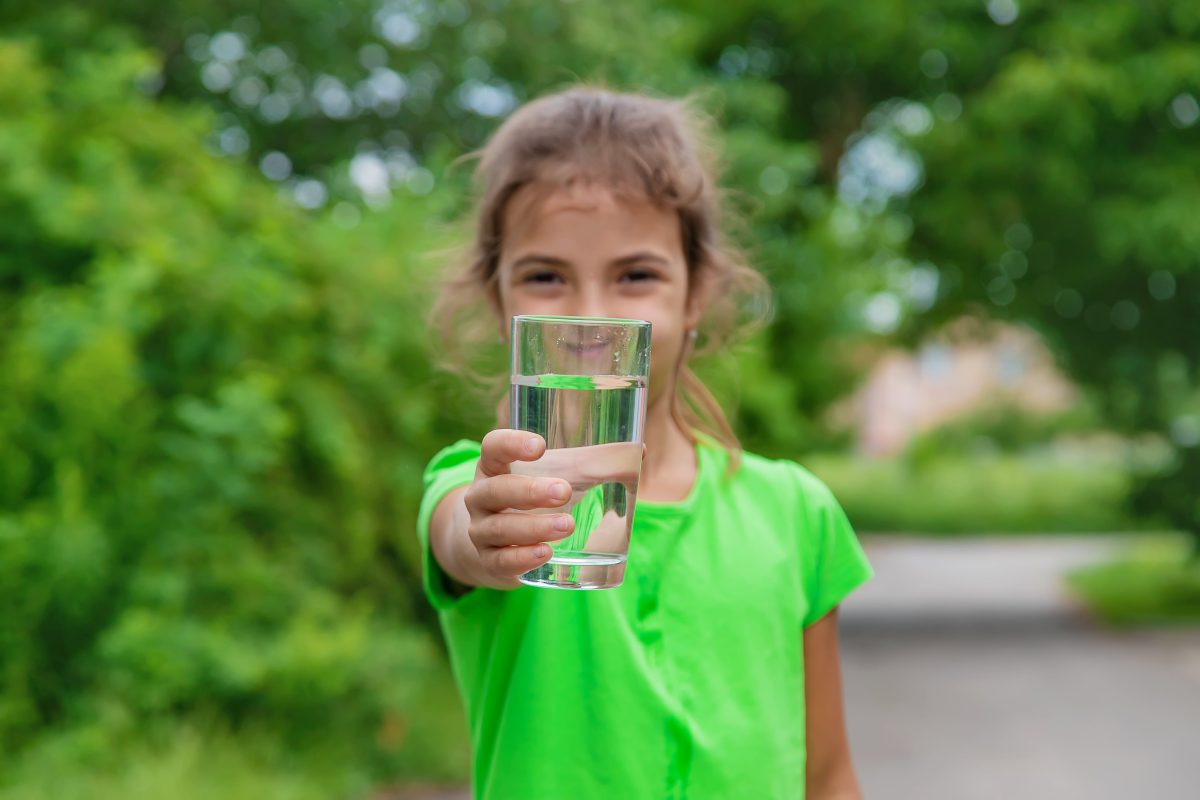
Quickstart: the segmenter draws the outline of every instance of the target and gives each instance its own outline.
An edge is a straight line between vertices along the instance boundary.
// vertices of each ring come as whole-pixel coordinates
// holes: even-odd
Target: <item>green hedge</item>
[[[1187,624],[1200,624],[1200,555],[1194,551],[1192,541],[1184,536],[1156,537],[1142,543],[1120,561],[1077,570],[1068,577],[1068,585],[1101,620],[1116,626]]]
[[[858,530],[877,532],[897,531],[940,534],[1011,532],[1070,532],[1113,531],[1144,527],[1142,523],[1129,517],[1125,505],[1131,482],[1126,470],[1111,463],[1067,463],[1044,458],[1006,454],[971,456],[953,454],[927,458],[918,463],[903,459],[879,460],[826,454],[801,461],[829,485]]]

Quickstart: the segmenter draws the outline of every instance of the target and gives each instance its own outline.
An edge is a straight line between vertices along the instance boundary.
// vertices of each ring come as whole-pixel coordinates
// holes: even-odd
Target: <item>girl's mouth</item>
[[[589,337],[574,340],[560,339],[559,346],[573,356],[584,358],[591,358],[610,351],[613,343],[607,338]]]
[[[572,351],[582,356],[592,356],[606,351],[609,347],[608,342],[593,342],[591,343],[580,343],[571,347]]]

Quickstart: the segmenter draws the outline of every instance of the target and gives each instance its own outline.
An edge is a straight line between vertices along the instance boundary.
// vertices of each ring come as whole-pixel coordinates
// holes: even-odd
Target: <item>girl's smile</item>
[[[672,210],[592,184],[570,184],[561,188],[525,186],[513,196],[506,214],[498,274],[500,323],[505,326],[512,314],[531,314],[642,319],[652,323],[650,403],[673,394],[675,373],[688,343],[687,331],[698,324],[701,304],[690,278],[684,255],[678,214]],[[610,342],[583,339],[561,343],[571,358],[589,362],[610,352]]]

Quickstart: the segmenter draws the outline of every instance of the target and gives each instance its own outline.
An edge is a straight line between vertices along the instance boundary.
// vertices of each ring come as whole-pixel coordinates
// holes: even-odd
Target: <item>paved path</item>
[[[1091,623],[1062,590],[1059,575],[1069,568],[1110,557],[1121,545],[1120,540],[1056,539],[909,540],[888,538],[866,541],[878,577],[842,608],[842,642],[850,733],[866,796],[872,800],[1190,800],[1200,799],[1200,631],[1124,634],[1106,632]]]

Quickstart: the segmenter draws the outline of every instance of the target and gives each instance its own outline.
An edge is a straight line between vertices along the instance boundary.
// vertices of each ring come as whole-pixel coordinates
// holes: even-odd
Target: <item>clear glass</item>
[[[540,509],[535,513],[570,513],[576,524],[571,536],[551,544],[554,552],[550,561],[518,578],[527,585],[571,589],[615,588],[623,581],[640,474],[650,349],[651,323],[639,320],[575,317],[517,316],[512,319],[511,428],[537,432],[547,440],[547,451],[538,461],[513,463],[512,470],[520,474],[565,478],[573,487],[572,497],[560,508]]]

